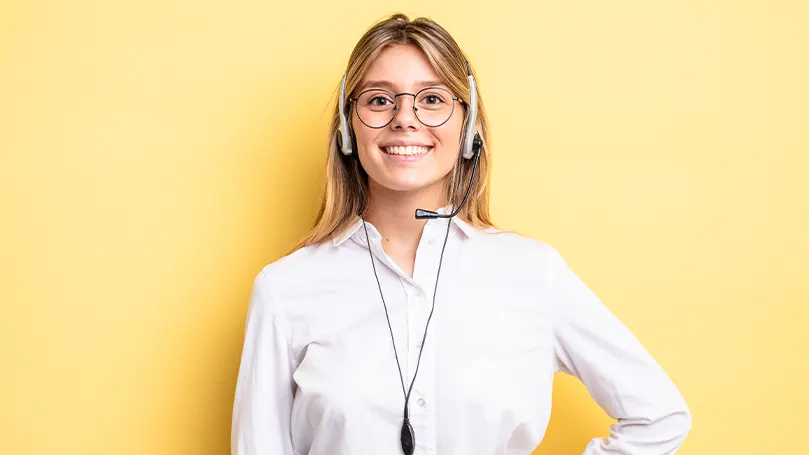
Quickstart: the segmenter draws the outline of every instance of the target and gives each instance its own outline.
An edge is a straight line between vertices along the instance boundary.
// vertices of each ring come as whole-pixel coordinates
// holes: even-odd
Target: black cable
[[[413,378],[407,391],[405,391],[405,386],[391,325],[387,308],[379,279],[376,270],[370,242],[367,230],[367,226],[363,217],[362,219],[370,258],[382,301],[385,309],[385,313],[388,324],[403,392],[405,400],[403,421],[400,439],[403,451],[405,455],[413,455],[415,447],[415,435],[409,420],[408,404],[410,395],[417,376],[421,358],[426,339],[428,329],[435,307],[435,300],[437,293],[437,287],[444,253],[450,229],[451,218],[447,220],[447,227],[440,257],[434,290],[431,310],[426,324],[422,341],[420,348],[416,367]]]

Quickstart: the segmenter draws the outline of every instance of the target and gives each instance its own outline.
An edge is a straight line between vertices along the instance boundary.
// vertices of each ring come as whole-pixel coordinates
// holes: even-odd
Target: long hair
[[[399,44],[412,44],[420,49],[443,82],[464,102],[464,119],[461,135],[465,132],[468,121],[470,95],[467,74],[467,59],[457,43],[445,29],[430,19],[421,17],[411,21],[405,14],[397,13],[371,27],[359,40],[350,56],[346,73],[346,97],[350,98],[375,59],[386,47]],[[335,107],[328,137],[325,191],[313,228],[291,251],[330,240],[344,232],[367,209],[369,198],[368,176],[357,157],[357,149],[349,156],[343,155],[338,144],[339,128],[339,103],[335,103]],[[468,201],[457,215],[466,222],[480,229],[494,227],[489,215],[489,190],[490,170],[488,126],[482,98],[478,92],[477,102],[478,110],[476,129],[484,143]],[[445,181],[446,200],[456,208],[463,199],[471,175],[473,161],[462,158],[459,152],[459,159]],[[351,104],[346,115],[351,120]],[[355,141],[353,131],[350,131],[351,140]]]

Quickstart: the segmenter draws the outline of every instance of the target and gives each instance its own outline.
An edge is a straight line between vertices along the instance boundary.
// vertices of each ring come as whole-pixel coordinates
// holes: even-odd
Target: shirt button
[[[426,406],[426,402],[423,398],[419,398],[417,401],[418,406],[422,408],[423,408]]]
[[[434,245],[436,242],[436,240],[431,238],[431,239],[428,240],[428,244],[430,245]]]

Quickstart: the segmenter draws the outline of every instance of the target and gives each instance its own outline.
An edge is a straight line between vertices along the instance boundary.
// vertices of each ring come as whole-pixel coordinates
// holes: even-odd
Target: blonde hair
[[[421,17],[411,21],[405,14],[397,13],[375,24],[361,37],[350,56],[346,73],[346,98],[350,97],[378,55],[387,47],[400,44],[412,44],[420,49],[441,79],[465,104],[462,134],[466,131],[470,95],[467,74],[468,61],[458,45],[448,32],[434,21]],[[347,156],[342,153],[338,144],[339,128],[339,102],[335,107],[328,138],[325,192],[313,228],[291,251],[330,240],[344,232],[355,221],[357,216],[364,214],[369,200],[368,176],[360,164],[355,146],[353,154]],[[477,101],[478,108],[476,131],[480,134],[483,144],[474,182],[467,202],[457,216],[473,226],[483,229],[493,227],[489,213],[489,185],[490,175],[489,142],[487,120],[481,97],[478,92]],[[459,153],[459,159],[446,180],[446,200],[456,208],[463,199],[471,174],[473,161],[462,158]],[[348,119],[352,115],[349,106]]]

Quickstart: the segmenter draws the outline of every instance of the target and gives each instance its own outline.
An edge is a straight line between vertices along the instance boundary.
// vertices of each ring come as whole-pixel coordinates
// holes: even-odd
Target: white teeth
[[[409,146],[393,146],[382,148],[385,153],[396,155],[419,155],[427,153],[431,147]]]

